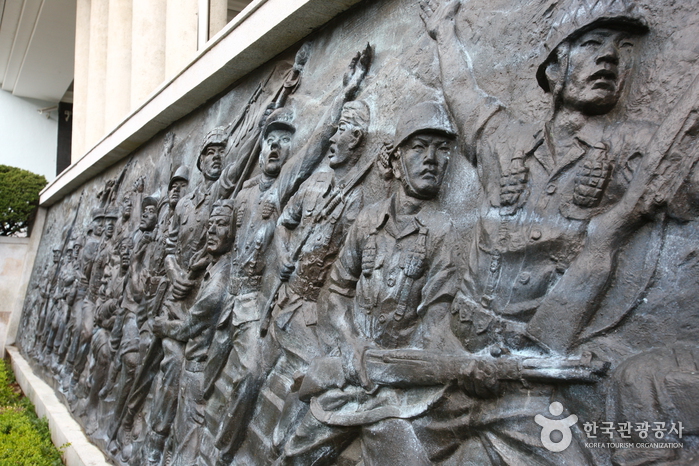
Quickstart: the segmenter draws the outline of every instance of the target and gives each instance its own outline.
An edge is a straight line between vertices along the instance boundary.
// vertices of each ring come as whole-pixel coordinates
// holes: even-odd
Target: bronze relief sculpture
[[[697,461],[697,292],[699,84],[694,40],[699,14],[697,6],[667,1],[595,0],[538,1],[388,0],[365,3],[208,104],[51,209],[55,221],[46,228],[22,323],[21,349],[44,379],[52,383],[93,440],[118,464],[169,465],[309,465],[692,464]]]

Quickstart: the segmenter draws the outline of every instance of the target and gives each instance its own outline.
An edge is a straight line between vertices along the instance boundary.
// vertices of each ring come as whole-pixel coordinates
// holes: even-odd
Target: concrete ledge
[[[11,359],[12,365],[17,381],[25,394],[35,406],[37,415],[48,419],[52,440],[57,447],[69,443],[71,444],[64,450],[64,459],[67,466],[105,466],[109,465],[101,451],[88,440],[78,423],[74,420],[66,407],[57,398],[52,388],[36,376],[26,360],[19,353],[17,347],[7,347],[6,349]]]
[[[192,62],[177,75],[154,91],[145,102],[78,160],[65,170],[40,193],[40,205],[47,208],[128,155],[159,132],[217,95],[254,70],[362,0],[255,0],[237,17],[211,40]]]

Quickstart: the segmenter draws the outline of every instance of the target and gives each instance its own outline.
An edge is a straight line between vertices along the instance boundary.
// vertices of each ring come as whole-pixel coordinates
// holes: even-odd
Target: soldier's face
[[[131,258],[131,254],[133,246],[130,242],[126,242],[121,245],[119,249],[120,261],[121,269],[125,269],[129,267]]]
[[[180,200],[187,186],[188,186],[188,182],[184,180],[177,180],[172,183],[170,189],[168,193],[168,197],[170,205],[174,208],[179,200]]]
[[[79,244],[75,244],[73,248],[73,259],[77,261],[79,258],[80,252],[82,247],[83,246]]]
[[[112,267],[108,265],[104,268],[102,277],[100,281],[101,286],[98,291],[104,297],[107,293],[107,288],[110,280],[113,274]]]
[[[53,255],[52,259],[54,263],[58,263],[60,260],[61,255],[61,251],[59,250],[54,250],[52,251]]]
[[[202,155],[201,166],[202,171],[206,178],[216,180],[219,178],[222,172],[223,154],[225,147],[220,145],[212,145],[207,147],[206,152]]]
[[[147,205],[144,209],[142,213],[141,218],[139,225],[139,229],[143,231],[152,231],[155,227],[157,223],[157,214],[156,207],[151,205]]]
[[[128,197],[124,197],[122,203],[122,218],[127,221],[130,217],[132,212],[133,206],[131,199]]]
[[[231,223],[231,217],[228,215],[212,215],[209,219],[208,223],[207,238],[207,251],[214,255],[222,254],[228,250],[232,244],[233,238],[233,233]]]
[[[94,235],[98,237],[102,236],[104,232],[104,218],[101,218],[93,220],[92,227]]]
[[[115,225],[116,220],[115,218],[107,217],[109,218],[105,218],[104,229],[104,231],[106,238],[110,238],[113,236]]]
[[[400,146],[400,161],[394,163],[394,173],[402,182],[407,195],[423,199],[431,199],[437,195],[441,186],[451,152],[452,140],[443,135],[431,133],[419,133],[412,136]],[[397,173],[395,167],[397,163],[400,167]]]
[[[267,136],[263,143],[260,158],[261,166],[264,173],[269,176],[274,177],[278,176],[283,165],[289,156],[291,141],[291,132],[279,129],[270,132]]]
[[[336,131],[329,141],[330,145],[328,155],[330,168],[336,168],[343,165],[351,158],[353,150],[357,147],[362,132],[346,121],[340,120]]]
[[[570,47],[567,72],[562,92],[562,101],[564,106],[576,109],[590,115],[604,114],[610,111],[617,103],[621,95],[625,81],[633,63],[633,53],[634,43],[629,33],[607,29],[598,28],[588,32],[573,42]]]

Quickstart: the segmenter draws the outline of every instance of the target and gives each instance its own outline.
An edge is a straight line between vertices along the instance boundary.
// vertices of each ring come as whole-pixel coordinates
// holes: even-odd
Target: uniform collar
[[[425,224],[424,218],[423,209],[414,215],[405,217],[411,217],[409,221],[400,229],[396,222],[396,209],[397,195],[393,194],[390,198],[381,202],[374,224],[375,232],[383,228],[390,234],[397,239],[403,238],[420,230],[421,226]]]
[[[549,136],[549,128],[550,122],[546,122],[542,130],[538,132],[535,138],[535,143],[530,152],[550,175],[554,176],[567,167],[575,163],[586,154],[590,148],[603,150],[607,147],[602,141],[604,129],[603,125],[596,122],[585,124],[577,133],[574,137],[574,143],[567,152],[561,154],[557,153],[555,159],[552,150],[555,150]]]

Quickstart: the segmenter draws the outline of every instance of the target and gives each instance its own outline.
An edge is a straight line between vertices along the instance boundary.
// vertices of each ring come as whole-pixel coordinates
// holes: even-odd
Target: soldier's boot
[[[146,463],[147,466],[160,466],[163,456],[163,452],[167,438],[166,436],[155,432],[149,432],[144,448]]]
[[[121,449],[121,460],[126,463],[128,463],[133,453],[133,443],[132,428],[130,427],[124,426],[123,431],[123,435],[121,444],[123,445]]]

